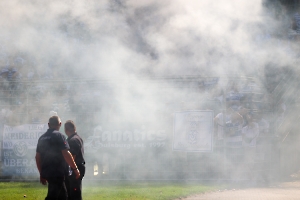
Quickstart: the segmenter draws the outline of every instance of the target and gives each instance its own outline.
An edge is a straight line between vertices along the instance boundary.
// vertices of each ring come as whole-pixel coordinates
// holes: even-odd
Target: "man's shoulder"
[[[39,141],[42,140],[48,139],[59,136],[62,137],[63,137],[63,134],[61,132],[54,130],[56,131],[50,132],[48,131],[41,135],[39,139]]]
[[[71,140],[81,140],[83,139],[79,136],[81,135],[76,134],[74,135],[70,138],[68,139]]]
[[[40,138],[45,136],[47,133],[46,131],[45,133],[43,133],[40,137]]]
[[[77,134],[76,135],[75,134],[76,138],[82,140],[81,136]]]
[[[68,142],[70,142],[68,143],[72,145],[74,142],[74,144],[78,144],[83,143],[83,141],[81,137],[77,134],[74,135],[70,138],[67,139]]]
[[[39,138],[39,140],[44,138],[47,137],[51,137],[50,133],[51,132],[47,131],[46,132],[42,134]]]
[[[61,141],[61,140],[65,141],[66,139],[66,138],[60,131],[54,130],[50,135],[51,138],[53,138],[53,140],[56,140],[59,141],[57,140]]]
[[[52,133],[52,134],[60,136],[64,136],[60,131],[54,130]]]
[[[216,118],[222,118],[223,116],[223,112],[218,113],[215,117]]]

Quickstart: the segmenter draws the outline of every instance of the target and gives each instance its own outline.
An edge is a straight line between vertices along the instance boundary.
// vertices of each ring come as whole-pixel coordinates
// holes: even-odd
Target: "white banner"
[[[26,125],[15,126],[15,127],[4,125],[3,132],[3,141],[2,145],[3,157],[2,156],[3,175],[36,175],[37,173],[35,161],[34,157],[37,144],[39,138],[42,134],[46,132],[48,128],[47,124],[24,124]]]
[[[186,111],[184,112],[176,112],[174,115],[174,124],[173,147],[173,151],[199,152],[211,152],[213,149],[213,115],[214,117],[213,111]]]
[[[103,130],[99,124],[94,130],[94,134],[86,139],[85,144],[85,153],[95,153],[98,151],[102,151],[108,149],[112,150],[113,149],[132,150],[137,151],[146,148],[150,148],[154,149],[161,148],[165,148],[166,146],[167,134],[165,130],[154,130],[156,129],[150,130],[141,129],[125,130]]]

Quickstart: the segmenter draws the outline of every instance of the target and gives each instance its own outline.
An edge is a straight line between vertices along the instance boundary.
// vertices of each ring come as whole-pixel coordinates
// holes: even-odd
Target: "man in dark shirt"
[[[75,174],[76,178],[80,178],[80,173],[77,167],[69,150],[69,146],[63,134],[60,133],[59,130],[61,126],[61,119],[57,116],[51,116],[48,124],[49,128],[46,133],[45,133],[39,138],[36,151],[36,162],[40,175],[40,182],[44,185],[48,184],[48,192],[47,196],[44,200],[67,200],[67,193],[65,183],[65,178],[67,170],[67,165],[71,166]]]
[[[65,128],[65,132],[68,137],[67,140],[69,144],[71,153],[79,170],[81,175],[79,179],[76,179],[75,175],[70,170],[70,176],[66,180],[66,184],[68,192],[69,200],[82,200],[82,179],[85,173],[85,161],[83,157],[84,153],[83,141],[81,137],[77,134],[76,129],[75,123],[71,120],[67,120],[64,126]]]

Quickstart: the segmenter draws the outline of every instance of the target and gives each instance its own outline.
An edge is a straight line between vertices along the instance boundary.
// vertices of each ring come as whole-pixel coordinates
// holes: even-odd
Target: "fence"
[[[12,84],[5,83],[1,92],[10,96],[2,96],[0,108],[9,107],[18,118],[13,117],[12,124],[37,123],[45,122],[51,110],[58,111],[62,119],[75,118],[79,133],[82,133],[86,143],[88,143],[88,137],[92,135],[100,120],[102,125],[101,129],[111,130],[116,124],[116,119],[112,112],[118,112],[114,105],[116,97],[111,92],[128,90],[135,83],[156,92],[149,94],[149,98],[158,94],[168,95],[164,104],[168,108],[157,115],[159,119],[153,125],[161,129],[158,124],[163,123],[162,127],[166,135],[163,141],[156,133],[160,130],[150,134],[152,138],[141,143],[130,144],[130,148],[126,150],[126,143],[122,144],[124,148],[117,148],[119,144],[115,144],[115,149],[107,148],[86,154],[87,166],[86,179],[125,180],[215,180],[219,179],[234,180],[258,179],[269,180],[278,172],[279,146],[272,128],[268,135],[262,135],[257,140],[257,147],[250,149],[242,146],[238,148],[231,148],[213,141],[214,150],[208,153],[194,152],[176,152],[172,150],[173,120],[172,114],[176,111],[195,110],[213,110],[216,115],[225,108],[224,100],[220,101],[213,97],[205,94],[212,91],[218,83],[226,84],[239,83],[243,87],[240,93],[244,95],[243,106],[253,112],[261,112],[270,116],[274,115],[272,105],[266,101],[261,100],[264,93],[261,86],[252,78],[230,78],[222,79],[214,77],[165,77],[136,80],[86,80],[19,82]],[[128,131],[128,124],[125,118],[121,120],[125,125],[123,131]],[[224,97],[228,96],[229,90],[223,94]],[[273,117],[269,120],[274,124]],[[75,95],[76,101],[71,100]],[[41,117],[34,121],[37,116]],[[188,96],[193,93],[192,97]]]

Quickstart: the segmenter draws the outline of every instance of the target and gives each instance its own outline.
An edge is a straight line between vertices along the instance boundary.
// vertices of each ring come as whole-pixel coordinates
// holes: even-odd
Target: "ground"
[[[293,182],[288,182],[280,184],[276,184],[268,187],[250,188],[230,189],[224,189],[206,193],[204,194],[195,195],[185,198],[179,198],[185,200],[284,200],[300,200],[300,181],[295,181]]]
[[[192,194],[197,194],[210,191],[216,188],[210,186],[206,186],[202,184],[171,183],[137,183],[139,182],[131,183],[115,183],[88,181],[84,181],[83,192],[83,199],[88,200],[171,200],[180,197],[185,197]],[[25,199],[37,200],[44,199],[46,195],[47,191],[47,187],[43,186],[37,182],[0,182],[0,200],[14,200]]]
[[[85,200],[115,200],[172,200],[283,200],[296,200],[300,199],[300,180],[283,183],[273,184],[270,186],[263,186],[257,187],[243,186],[235,187],[232,185],[206,186],[202,184],[191,184],[183,183],[179,184],[169,183],[158,184],[150,183],[151,184],[141,183],[112,184],[104,183],[86,183],[84,189],[83,195]],[[44,199],[47,191],[46,187],[43,186],[36,182],[0,182],[0,199],[7,200],[24,199],[23,195],[27,194],[26,199]]]

